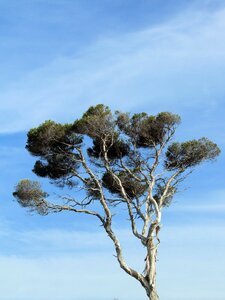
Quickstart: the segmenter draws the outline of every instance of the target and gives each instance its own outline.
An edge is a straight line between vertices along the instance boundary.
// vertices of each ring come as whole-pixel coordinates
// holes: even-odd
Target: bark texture
[[[159,297],[156,290],[154,289],[150,291],[149,300],[159,300]]]
[[[147,248],[146,264],[145,269],[145,278],[147,281],[148,288],[146,289],[147,295],[148,296],[150,300],[158,300],[159,298],[157,291],[156,284],[156,273],[157,253],[157,249],[160,242],[159,238],[158,237],[158,233],[160,229],[159,223],[160,219],[160,214],[157,222],[153,223],[150,227],[149,231],[149,235],[146,246]]]

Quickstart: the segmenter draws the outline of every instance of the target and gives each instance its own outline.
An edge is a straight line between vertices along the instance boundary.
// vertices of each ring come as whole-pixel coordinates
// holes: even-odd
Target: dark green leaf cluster
[[[78,165],[76,161],[76,157],[73,152],[75,146],[79,145],[83,142],[81,136],[74,133],[71,125],[63,125],[56,123],[52,121],[46,121],[38,127],[30,130],[28,134],[27,144],[26,147],[31,154],[35,156],[39,156],[42,160],[39,160],[35,163],[33,171],[38,175],[42,177],[48,177],[52,179],[58,179],[71,174],[73,170],[78,168]]]
[[[96,158],[102,158],[103,156],[104,149],[106,150],[109,159],[115,159],[123,157],[129,153],[129,147],[127,143],[119,138],[119,133],[116,128],[116,123],[110,110],[108,107],[101,104],[94,107],[90,107],[87,112],[83,114],[82,118],[78,120],[73,124],[73,128],[77,133],[84,134],[92,138],[93,142],[93,147],[88,148],[88,152],[89,156]]]
[[[117,175],[116,175],[119,179],[121,182],[127,197],[131,199],[135,198],[136,197],[141,197],[147,189],[147,185],[136,180],[130,175],[129,175],[125,172],[120,171]],[[107,189],[110,193],[118,195],[119,197],[123,197],[123,194],[120,186],[117,179],[113,177],[113,175],[108,172],[105,172],[102,177],[102,181],[103,187]],[[89,179],[86,183],[87,195],[93,199],[99,199],[100,197],[100,192],[96,184],[93,180]]]
[[[126,135],[130,137],[132,142],[138,147],[142,147],[146,148],[149,147],[153,147],[159,144],[160,146],[164,142],[167,137],[167,133],[172,133],[180,122],[180,116],[167,112],[163,112],[155,116],[150,116],[145,113],[134,114],[131,118],[128,114],[118,113],[117,123],[121,131],[123,131]]]
[[[182,143],[175,143],[168,145],[180,121],[180,116],[167,112],[162,112],[155,116],[149,115],[145,113],[130,115],[126,113],[116,112],[114,115],[108,107],[101,104],[91,107],[85,112],[81,118],[77,120],[72,124],[63,125],[52,121],[46,121],[38,127],[30,130],[28,136],[26,148],[33,155],[39,157],[34,166],[33,170],[38,176],[50,178],[55,183],[62,187],[65,185],[71,187],[75,185],[74,177],[80,171],[79,168],[82,163],[83,156],[80,156],[80,150],[83,146],[83,136],[88,136],[92,141],[92,146],[87,149],[87,153],[91,158],[90,163],[94,162],[95,166],[109,170],[109,168],[116,169],[115,173],[120,180],[127,196],[131,199],[144,196],[148,187],[146,183],[152,180],[150,175],[152,164],[156,158],[155,156],[158,150],[162,150],[160,155],[164,155],[164,168],[168,171],[174,171],[178,170],[182,173],[188,168],[199,164],[204,161],[214,159],[220,152],[218,146],[214,143],[205,138],[190,141]],[[120,184],[111,171],[107,171],[101,178],[103,187],[113,194],[123,198]],[[98,199],[101,193],[92,178],[89,179],[81,180],[87,192],[87,196],[93,199]],[[177,190],[173,187],[169,187],[164,199],[163,205],[169,205],[173,195]],[[159,200],[162,196],[165,188],[163,184],[156,184],[155,195],[155,199]],[[24,198],[20,189],[15,196]],[[84,173],[88,170],[84,165],[81,168]],[[21,200],[24,205],[27,203]]]
[[[124,157],[124,156],[128,155],[130,148],[129,150],[129,145],[122,140],[121,140],[117,138],[113,143],[109,142],[106,142],[107,155],[110,160],[112,160]],[[88,155],[95,158],[100,158],[102,157],[104,152],[103,149],[102,141],[100,139],[97,139],[93,140],[93,146],[87,149]]]
[[[117,175],[121,182],[126,194],[129,198],[141,197],[147,189],[147,185],[138,181],[125,171],[120,171]],[[120,185],[117,179],[113,177],[113,175],[108,172],[106,172],[103,176],[102,180],[103,182],[103,186],[109,190],[112,194],[116,194],[122,197],[123,197],[123,193],[122,193]]]
[[[110,139],[116,132],[115,131],[115,127],[113,119],[112,114],[108,107],[101,104],[98,104],[100,105],[90,107],[83,115],[81,119],[75,121],[73,125],[73,130],[78,133],[87,135],[88,136],[94,139],[97,139],[105,137]]]
[[[48,212],[48,208],[44,199],[49,195],[41,189],[40,183],[36,181],[32,181],[25,179],[19,182],[16,187],[15,191],[13,195],[17,200],[19,204],[23,207],[29,208],[31,212],[32,211],[35,211],[42,215],[46,215]]]
[[[100,199],[101,195],[101,194],[98,187],[96,183],[93,179],[87,178],[86,181],[85,185],[86,191],[87,196],[93,200]]]
[[[165,166],[168,170],[183,169],[189,168],[199,164],[204,161],[208,160],[212,160],[219,155],[220,151],[217,145],[206,138],[200,138],[202,139],[179,143],[174,143],[168,147],[168,149],[166,153],[166,157]]]

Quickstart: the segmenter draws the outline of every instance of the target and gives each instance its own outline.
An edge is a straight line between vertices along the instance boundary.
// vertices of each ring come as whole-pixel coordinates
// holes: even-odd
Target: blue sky
[[[70,214],[61,214],[42,217],[30,214],[18,206],[11,196],[13,188],[20,178],[35,178],[31,171],[33,160],[24,148],[28,129],[48,119],[64,122],[72,121],[91,105],[103,103],[115,109],[134,112],[145,111],[152,114],[162,111],[170,111],[181,115],[182,123],[177,132],[177,140],[184,140],[206,136],[216,142],[223,151],[216,162],[203,165],[196,170],[186,182],[187,189],[175,197],[173,205],[164,213],[158,266],[159,292],[162,300],[224,300],[225,290],[223,279],[225,275],[225,201],[224,168],[225,128],[224,124],[225,104],[224,78],[225,74],[225,2],[217,0],[182,1],[142,0],[138,1],[108,0],[34,0],[6,1],[0,0],[0,104],[0,164],[2,172],[0,184],[0,248],[1,280],[0,300],[111,300],[115,298],[122,300],[145,300],[145,295],[138,283],[124,274],[115,261],[113,247],[95,220]],[[124,244],[126,257],[130,263],[140,269],[143,264],[143,250],[130,235],[126,223],[117,219],[115,227]],[[49,188],[47,183],[43,182],[44,187]]]

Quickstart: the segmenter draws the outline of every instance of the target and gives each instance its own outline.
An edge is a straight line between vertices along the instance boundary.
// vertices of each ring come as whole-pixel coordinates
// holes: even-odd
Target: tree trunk
[[[156,287],[156,272],[157,252],[157,246],[159,242],[159,240],[157,234],[157,227],[153,227],[152,233],[148,240],[147,245],[147,255],[146,260],[145,277],[148,282],[148,290],[147,294],[149,298],[149,300],[159,300],[159,298]],[[155,244],[155,237],[157,240],[157,244]]]
[[[157,293],[153,291],[153,293],[152,291],[149,297],[149,300],[159,300],[159,297]]]
[[[147,276],[149,284],[149,300],[159,300],[159,297],[157,293],[156,284],[156,267],[157,253],[157,249],[153,241],[149,243],[153,246],[149,248],[148,251],[149,270]]]
[[[149,300],[159,300],[159,297],[155,288],[151,290],[150,291]]]

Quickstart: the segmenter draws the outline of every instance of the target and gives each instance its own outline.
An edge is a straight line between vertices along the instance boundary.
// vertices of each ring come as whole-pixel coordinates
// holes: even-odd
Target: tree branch
[[[89,167],[88,166],[84,157],[82,151],[79,147],[76,147],[76,148],[79,153],[82,164],[84,168],[89,175],[93,180],[98,188],[100,193],[100,202],[104,210],[106,219],[106,222],[111,225],[111,223],[112,215],[110,210],[105,199],[101,183],[100,182]]]
[[[122,183],[119,177],[115,174],[110,166],[107,154],[107,152],[105,140],[102,140],[103,144],[103,153],[104,157],[105,165],[106,170],[110,173],[119,185],[120,189],[121,192],[123,197],[126,202],[128,210],[128,213],[130,218],[132,231],[134,235],[135,236],[143,242],[141,243],[145,243],[145,237],[138,233],[132,210],[131,201],[127,195]]]
[[[100,220],[103,225],[104,223],[104,217],[101,216],[98,212],[84,209],[77,209],[73,207],[65,205],[61,205],[50,203],[46,201],[45,204],[48,208],[52,210],[52,212],[69,211],[71,211],[77,213],[82,213],[95,216]]]

